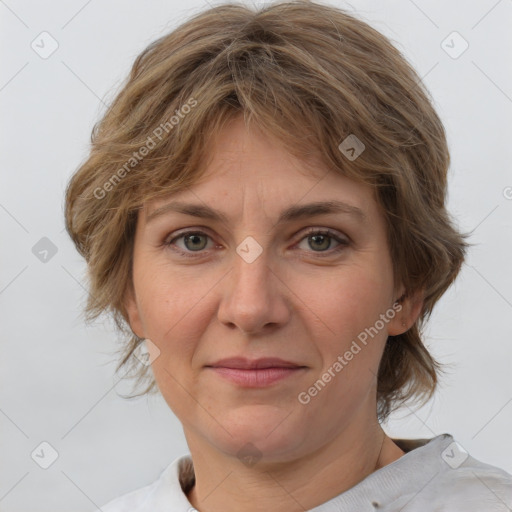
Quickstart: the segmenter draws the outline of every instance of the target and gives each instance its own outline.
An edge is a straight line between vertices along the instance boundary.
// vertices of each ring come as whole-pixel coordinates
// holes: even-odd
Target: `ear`
[[[145,338],[144,333],[143,325],[141,320],[139,311],[136,299],[134,290],[131,284],[127,289],[126,295],[124,301],[124,305],[128,319],[129,324],[134,334],[140,338]]]
[[[388,335],[395,336],[404,333],[414,324],[420,315],[422,310],[424,299],[423,300],[424,294],[422,289],[409,294],[404,291],[400,297],[396,299],[396,301],[393,306],[396,313],[394,317],[388,324]]]

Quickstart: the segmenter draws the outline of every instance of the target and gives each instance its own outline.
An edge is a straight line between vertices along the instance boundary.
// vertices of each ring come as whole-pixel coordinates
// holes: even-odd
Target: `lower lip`
[[[224,378],[239,385],[247,387],[264,387],[281,380],[294,375],[297,375],[300,371],[305,369],[304,367],[286,368],[281,367],[277,368],[243,369],[220,367],[208,367]]]

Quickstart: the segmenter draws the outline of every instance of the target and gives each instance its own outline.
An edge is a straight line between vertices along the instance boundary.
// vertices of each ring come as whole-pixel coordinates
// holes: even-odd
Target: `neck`
[[[252,512],[302,511],[311,509],[331,499],[354,486],[373,472],[401,457],[404,453],[383,431],[379,424],[375,421],[362,436],[360,425],[351,424],[333,439],[316,450],[299,457],[265,464],[263,458],[252,466],[246,466],[235,456],[230,456],[215,449],[203,439],[186,432],[187,439],[194,465],[196,483],[187,496],[194,507],[202,512],[237,512],[241,510]]]

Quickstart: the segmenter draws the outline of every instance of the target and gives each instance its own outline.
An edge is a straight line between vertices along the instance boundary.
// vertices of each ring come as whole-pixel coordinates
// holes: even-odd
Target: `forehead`
[[[326,174],[327,167],[321,154],[318,150],[304,147],[303,153],[300,157],[293,154],[284,147],[283,143],[256,125],[246,126],[241,115],[231,120],[211,138],[205,152],[205,156],[207,161],[205,177],[214,175],[218,177],[225,172],[240,170],[252,176],[261,178],[274,175],[276,171],[295,177],[295,175],[300,174],[316,181]]]
[[[247,128],[242,118],[238,117],[225,125],[212,139],[205,151],[206,159],[203,172],[197,182],[183,190],[154,200],[146,204],[145,213],[149,216],[171,200],[183,202],[204,203],[204,206],[226,211],[236,209],[242,203],[248,207],[264,207],[266,212],[272,212],[275,208],[274,216],[286,205],[324,201],[335,201],[342,202],[364,211],[370,209],[374,201],[373,192],[370,187],[344,176],[337,170],[329,169],[319,153],[310,151],[305,157],[299,157],[290,153],[277,141],[256,127]]]

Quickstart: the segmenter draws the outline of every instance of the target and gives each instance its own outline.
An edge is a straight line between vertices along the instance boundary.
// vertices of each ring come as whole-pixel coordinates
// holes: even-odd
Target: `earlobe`
[[[423,305],[423,295],[422,291],[418,291],[411,294],[403,293],[393,306],[396,312],[396,314],[389,324],[388,329],[388,334],[392,336],[396,336],[405,332],[416,322],[421,313]]]

